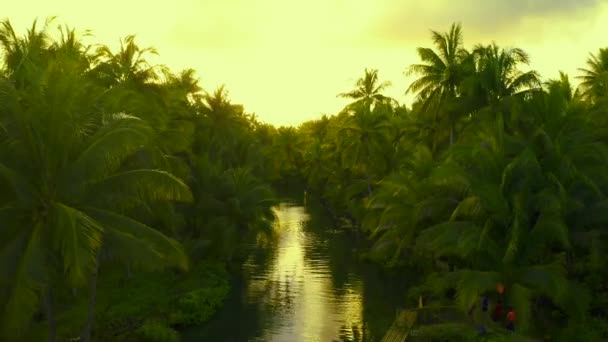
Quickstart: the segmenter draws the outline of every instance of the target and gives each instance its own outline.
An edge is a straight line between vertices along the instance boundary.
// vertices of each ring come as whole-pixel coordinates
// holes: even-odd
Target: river
[[[356,258],[355,241],[350,235],[334,228],[320,210],[309,209],[293,203],[283,203],[276,208],[276,219],[273,226],[272,238],[260,238],[235,280],[229,297],[217,316],[204,326],[190,329],[182,333],[182,341],[188,342],[201,341],[301,341],[305,342],[358,341],[379,341],[392,322],[397,308],[405,302],[406,284],[405,278],[386,275],[377,265],[361,262]]]

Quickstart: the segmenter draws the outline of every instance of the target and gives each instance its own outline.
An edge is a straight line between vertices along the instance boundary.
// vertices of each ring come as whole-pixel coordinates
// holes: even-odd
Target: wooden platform
[[[404,342],[412,331],[415,325],[419,326],[423,325],[453,321],[462,321],[464,317],[459,317],[462,313],[454,306],[429,306],[420,308],[404,309],[398,311],[395,320],[381,341],[384,342]]]

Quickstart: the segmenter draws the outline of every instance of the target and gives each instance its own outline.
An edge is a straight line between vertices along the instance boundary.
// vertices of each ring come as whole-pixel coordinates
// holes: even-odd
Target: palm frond
[[[36,224],[30,232],[23,232],[19,237],[21,247],[18,254],[14,259],[18,263],[14,277],[8,293],[8,300],[5,305],[3,316],[4,319],[2,332],[10,337],[16,337],[23,334],[31,318],[38,308],[38,298],[40,291],[44,288],[48,271],[46,268],[46,256],[44,252],[43,241],[43,233],[44,227],[40,224]]]
[[[150,263],[145,260],[145,256],[153,255],[158,260],[162,260],[161,268],[169,265],[179,267],[183,269],[188,269],[188,259],[179,243],[148,226],[125,216],[112,212],[95,208],[84,208],[85,212],[105,227],[105,231],[113,241],[117,243],[117,248],[123,256],[128,252],[129,246],[134,249],[128,255],[128,257],[133,257],[144,265],[152,267],[156,265]],[[107,247],[111,249],[112,245]]]
[[[495,291],[497,284],[503,281],[500,273],[496,272],[465,270],[455,272],[455,276],[459,279],[457,285],[457,302],[463,310],[467,310],[478,300],[479,296],[485,292]]]
[[[100,179],[117,170],[124,160],[136,151],[141,149],[148,139],[141,131],[131,128],[124,127],[101,133],[98,137],[93,138],[92,142],[78,157],[68,169],[66,182],[75,184],[81,186],[84,181],[92,181]]]
[[[94,220],[82,212],[76,209],[60,203],[53,203],[50,214],[52,218],[50,226],[51,236],[53,246],[59,251],[63,265],[63,271],[66,275],[69,283],[74,286],[79,286],[85,284],[95,268],[97,261],[97,255],[102,243],[103,228]]]
[[[158,201],[182,201],[187,202],[192,201],[192,194],[188,186],[179,179],[170,173],[165,171],[145,169],[131,170],[115,174],[88,185],[86,198],[88,198],[90,203],[98,203],[102,205],[110,205],[110,207],[125,205],[128,208],[132,198],[147,203]]]

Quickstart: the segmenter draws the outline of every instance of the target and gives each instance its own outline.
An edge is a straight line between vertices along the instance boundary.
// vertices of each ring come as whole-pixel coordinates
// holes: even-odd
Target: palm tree
[[[141,48],[136,44],[134,35],[130,35],[120,40],[120,47],[118,52],[114,53],[105,45],[99,46],[94,57],[97,62],[95,66],[95,72],[102,82],[107,85],[129,84],[135,86],[142,85],[154,81],[159,80],[162,72],[167,70],[163,66],[151,65],[146,59],[146,55],[158,55],[157,49],[151,47]]]
[[[385,171],[385,163],[388,158],[383,158],[385,154],[392,154],[392,146],[388,136],[388,130],[389,118],[392,113],[392,108],[388,105],[379,105],[371,109],[364,103],[360,103],[356,106],[352,106],[351,112],[345,112],[342,118],[339,133],[338,144],[342,159],[341,163],[343,167],[349,168],[355,171],[361,171],[365,176],[365,183],[367,187],[368,196],[372,194],[372,174],[374,170],[381,172]]]
[[[393,103],[396,101],[380,93],[392,84],[387,81],[380,83],[379,84],[378,69],[367,69],[366,67],[363,77],[359,78],[356,82],[355,88],[349,92],[337,94],[340,97],[352,99],[356,101],[352,105],[356,105],[361,102],[371,107],[377,104],[384,103]]]
[[[103,91],[82,72],[79,59],[67,58],[48,59],[46,64],[38,65],[39,60],[24,58],[9,76],[0,80],[0,166],[0,176],[3,192],[0,213],[7,216],[0,224],[2,235],[0,246],[3,275],[2,292],[8,295],[2,299],[4,331],[11,335],[22,332],[38,305],[39,293],[45,300],[50,341],[54,340],[53,288],[64,283],[76,287],[89,283],[91,287],[91,309],[84,339],[89,340],[94,311],[95,287],[99,253],[102,246],[131,253],[120,253],[151,267],[171,265],[187,267],[187,259],[179,244],[150,227],[129,217],[130,208],[146,206],[158,201],[190,200],[189,188],[168,172],[141,167],[132,156],[150,144],[150,131],[145,122],[127,114],[106,114],[100,107]],[[21,82],[17,82],[11,77],[18,77]]]
[[[205,145],[209,150],[204,152],[211,154],[214,158],[222,158],[223,162],[230,166],[234,166],[239,162],[229,152],[236,146],[243,135],[242,132],[248,128],[247,116],[245,116],[243,106],[231,103],[224,86],[221,86],[212,93],[205,93],[203,97],[203,101],[199,108],[202,117],[199,121],[201,132],[205,132],[205,136],[199,135],[199,139],[206,139]]]
[[[428,147],[421,145],[415,145],[410,147],[407,160],[402,167],[380,181],[377,192],[372,196],[367,206],[368,210],[364,221],[363,228],[371,232],[371,236],[374,240],[372,255],[381,259],[386,258],[390,265],[396,265],[406,255],[411,256],[418,234],[430,225],[440,222],[454,206],[454,194],[448,187],[435,184],[432,176],[438,165]]]
[[[292,127],[279,127],[274,136],[272,149],[275,169],[286,178],[297,177],[302,174],[303,162],[302,157],[303,153],[296,129]]]
[[[24,82],[28,81],[26,73],[32,70],[26,70],[26,65],[24,61],[31,61],[27,65],[28,68],[44,68],[48,61],[49,49],[51,43],[47,29],[55,17],[50,17],[45,22],[42,28],[38,30],[38,24],[36,19],[30,28],[22,38],[18,36],[8,19],[3,20],[0,24],[0,46],[4,53],[4,70],[9,77],[19,86],[24,86]]]
[[[471,115],[469,120],[465,121],[467,125],[475,124],[475,121],[496,120],[500,114],[504,120],[500,122],[505,125],[508,132],[512,133],[516,129],[510,126],[517,121],[515,117],[519,112],[512,110],[517,106],[527,101],[536,93],[541,92],[541,84],[538,73],[533,70],[524,72],[520,70],[520,66],[529,64],[529,55],[519,48],[499,48],[494,42],[491,45],[485,46],[480,45],[476,46],[468,61],[474,64],[474,73],[465,79],[461,85],[461,104]]]
[[[486,46],[479,45],[475,47],[473,54],[476,61],[477,74],[474,76],[481,87],[485,96],[485,105],[494,105],[504,98],[528,94],[532,91],[537,91],[541,85],[538,72],[532,70],[525,72],[519,70],[519,65],[528,65],[530,61],[529,55],[521,49],[517,48],[499,48],[494,42],[490,45]]]
[[[598,99],[608,95],[608,48],[600,48],[598,53],[595,55],[591,54],[586,63],[589,68],[578,68],[582,75],[576,78],[581,80],[580,86],[583,91],[583,96],[590,101],[597,101]]]
[[[435,124],[439,120],[438,115],[447,101],[451,101],[458,96],[458,87],[466,75],[466,71],[463,67],[463,62],[467,56],[467,52],[463,49],[463,41],[461,25],[454,23],[448,32],[442,34],[436,31],[431,31],[433,41],[438,52],[433,51],[432,49],[419,47],[417,50],[419,56],[425,64],[415,64],[409,67],[406,75],[418,74],[420,77],[410,85],[406,92],[416,92],[418,97],[424,100],[423,110],[428,110],[432,105],[435,113]],[[450,111],[448,119],[450,126],[450,145],[454,143],[454,128],[456,119]]]
[[[531,110],[536,105],[532,99],[524,111],[530,115],[540,115],[532,123],[536,127],[527,131],[519,130],[517,137],[506,133],[501,123],[502,117],[498,115],[498,124],[491,119],[483,126],[471,127],[470,133],[478,134],[482,141],[453,149],[446,163],[453,171],[445,181],[460,185],[461,198],[448,220],[425,230],[417,240],[417,245],[439,256],[451,257],[461,261],[462,270],[447,275],[446,281],[457,285],[460,304],[467,309],[480,293],[492,291],[499,282],[506,284],[507,298],[519,313],[522,330],[526,330],[531,318],[531,298],[538,295],[546,295],[557,305],[579,315],[585,315],[585,307],[579,302],[569,300],[567,294],[574,286],[566,278],[563,260],[558,253],[572,253],[573,233],[580,235],[581,231],[573,223],[584,218],[573,216],[585,212],[572,206],[586,196],[594,198],[591,202],[604,199],[601,189],[605,179],[601,175],[608,161],[608,151],[588,129],[584,114],[560,109],[559,104],[568,105],[568,101],[553,101],[558,96],[569,96],[563,87],[553,87],[550,94],[540,93],[534,96],[547,97],[540,112]],[[555,112],[546,112],[549,107]]]
[[[196,162],[194,169],[193,191],[195,200],[193,206],[194,212],[191,216],[199,239],[214,243],[210,247],[226,259],[231,259],[243,238],[246,234],[260,231],[267,227],[269,222],[274,216],[270,208],[275,202],[272,190],[251,173],[249,169],[243,168],[230,168],[226,169],[220,164],[211,160],[206,156],[201,156]]]

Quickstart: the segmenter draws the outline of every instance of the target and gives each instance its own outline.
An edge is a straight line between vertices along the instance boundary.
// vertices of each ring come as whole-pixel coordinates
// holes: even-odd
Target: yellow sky
[[[17,29],[28,27],[35,17],[59,16],[57,23],[66,23],[78,29],[91,29],[95,36],[93,42],[115,46],[119,37],[136,33],[140,46],[155,46],[161,55],[154,61],[168,65],[175,70],[191,67],[198,71],[204,89],[211,90],[225,83],[233,102],[244,104],[247,112],[255,112],[261,120],[278,125],[296,125],[306,120],[337,112],[348,101],[336,98],[336,94],[350,89],[365,67],[378,68],[382,79],[391,81],[393,85],[386,93],[403,103],[410,100],[402,95],[410,82],[402,75],[407,66],[418,61],[414,51],[417,46],[431,46],[428,29],[446,30],[453,21],[462,21],[466,46],[497,40],[498,45],[522,47],[531,54],[533,67],[546,78],[555,77],[560,69],[574,76],[577,68],[583,66],[589,52],[608,45],[605,34],[608,30],[608,3],[602,0],[439,0],[416,1],[412,0],[198,0],[148,1],[124,0],[84,1],[80,0],[23,0],[4,7],[2,15],[9,18]]]

